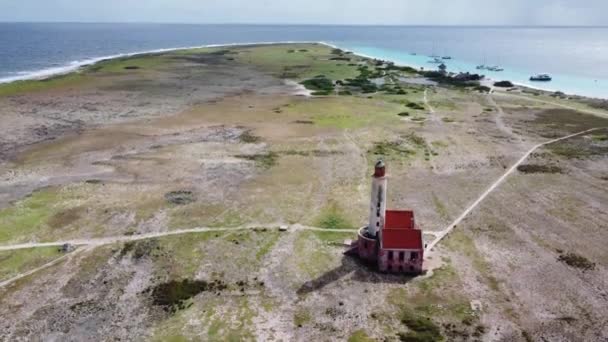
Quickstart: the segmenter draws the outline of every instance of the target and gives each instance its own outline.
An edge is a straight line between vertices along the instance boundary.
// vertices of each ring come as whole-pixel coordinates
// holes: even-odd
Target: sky
[[[608,0],[0,0],[0,21],[9,22],[25,21],[30,22],[138,22],[171,23],[245,23],[268,24],[321,24],[358,25],[471,25],[572,26],[608,26]]]

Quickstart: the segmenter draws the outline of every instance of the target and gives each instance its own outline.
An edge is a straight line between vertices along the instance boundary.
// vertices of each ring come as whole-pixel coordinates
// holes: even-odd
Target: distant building
[[[369,222],[367,226],[360,229],[357,242],[353,244],[352,252],[364,260],[376,263],[379,270],[383,272],[400,273],[422,273],[424,250],[422,232],[415,223],[414,212],[407,210],[386,210],[387,179],[385,163],[380,160],[375,166],[375,170],[372,180],[372,187]]]
[[[438,67],[439,71],[443,74],[446,74],[447,68],[447,66],[443,63],[441,63]]]

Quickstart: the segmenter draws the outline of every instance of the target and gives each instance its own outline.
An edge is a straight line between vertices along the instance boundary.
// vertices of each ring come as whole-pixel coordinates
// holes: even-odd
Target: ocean
[[[435,69],[438,65],[429,63],[431,55],[452,57],[444,61],[450,71],[480,72],[495,80],[507,80],[544,89],[608,99],[608,27],[582,28],[578,27],[469,27],[365,26],[262,25],[219,25],[52,23],[0,23],[0,83],[24,79],[44,77],[73,70],[82,65],[94,62],[100,59],[128,54],[177,48],[221,44],[264,42],[313,41],[324,42],[365,55],[394,61],[400,64]],[[553,81],[546,83],[529,82],[529,76],[546,72],[553,76]],[[501,66],[505,71],[497,72],[475,70],[478,64]]]

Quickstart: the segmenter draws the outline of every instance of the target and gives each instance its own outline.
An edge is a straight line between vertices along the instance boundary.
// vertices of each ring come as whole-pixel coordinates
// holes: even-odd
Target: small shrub
[[[407,139],[419,147],[423,147],[426,146],[426,139],[425,141],[424,137],[420,136],[413,132],[408,135],[407,134]]]
[[[402,113],[398,113],[397,115],[403,117],[411,116],[410,115],[410,113],[408,112],[400,112]]]
[[[603,142],[604,141],[608,141],[608,134],[595,134],[591,135],[592,140],[597,141]]]
[[[482,93],[489,93],[491,89],[489,87],[481,85],[474,87],[474,90],[478,91]]]
[[[557,320],[565,322],[569,324],[571,324],[577,321],[578,320],[574,317],[570,316],[564,316],[557,318]]]
[[[310,322],[312,318],[309,312],[305,309],[300,309],[295,312],[294,317],[294,323],[297,327],[301,327],[306,324]]]
[[[512,82],[508,81],[497,81],[499,82],[495,82],[494,85],[496,87],[510,88],[514,86]]]
[[[248,130],[244,132],[239,136],[240,141],[244,143],[258,143],[261,139],[260,137],[253,135],[251,131],[249,130]]]
[[[192,191],[180,190],[178,191],[173,191],[165,194],[165,199],[169,202],[173,204],[180,205],[185,205],[191,203],[195,201],[195,199],[194,195]]]
[[[351,58],[345,57],[333,57],[331,58],[330,59],[330,60],[343,61],[351,61]]]
[[[524,330],[523,332],[522,330],[522,336],[526,342],[534,342],[534,340],[528,332]]]
[[[567,253],[559,255],[558,261],[563,262],[572,267],[578,268],[584,270],[582,271],[592,270],[595,268],[595,264],[583,256],[577,254],[572,252]]]
[[[562,173],[562,169],[560,167],[554,166],[544,165],[530,164],[526,164],[524,165],[519,165],[517,168],[518,171],[524,173],[528,174],[533,173]]]
[[[348,342],[374,342],[375,340],[369,337],[365,331],[361,329],[356,331],[348,338]]]
[[[485,326],[481,325],[478,325],[475,329],[475,330],[473,334],[474,337],[480,337],[484,335],[486,331],[486,330]]]
[[[228,286],[221,281],[217,280],[212,282],[208,282],[201,280],[195,280],[185,279],[181,281],[174,280],[160,284],[153,288],[147,290],[152,292],[153,304],[161,307],[166,311],[171,312],[175,312],[186,307],[186,301],[200,293],[206,291],[212,291],[225,290]]]
[[[265,154],[243,155],[238,155],[235,157],[248,160],[255,162],[256,166],[265,169],[269,169],[275,165],[276,165],[278,157],[277,153],[271,151]]]
[[[402,155],[408,156],[416,152],[408,148],[398,141],[385,141],[383,142],[379,142],[375,143],[373,147],[369,152],[375,155],[379,156]]]
[[[323,211],[316,221],[316,225],[323,228],[330,229],[339,229],[350,228],[354,225],[345,217],[341,208],[335,202],[331,202],[329,206],[323,209]]]
[[[410,103],[406,104],[406,107],[416,110],[424,110],[425,108],[425,107],[417,103],[412,102],[408,102]]]
[[[417,316],[412,312],[405,310],[401,314],[401,322],[410,330],[406,333],[400,333],[398,334],[401,341],[408,342],[434,342],[443,340],[443,336],[441,334],[440,329],[429,317]]]

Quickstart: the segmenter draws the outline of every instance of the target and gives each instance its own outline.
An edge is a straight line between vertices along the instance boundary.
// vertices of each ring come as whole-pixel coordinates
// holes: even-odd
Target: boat
[[[442,60],[438,58],[434,58],[433,60],[428,61],[428,63],[435,64],[442,64],[443,62]]]
[[[487,68],[486,66],[482,64],[483,65],[479,65],[475,68],[478,70],[483,70]]]
[[[497,66],[492,66],[490,67],[486,67],[487,70],[492,71],[498,72],[503,71],[504,71],[504,69]]]
[[[552,79],[552,77],[548,74],[538,74],[530,77],[530,81],[551,81]]]
[[[449,60],[453,58],[450,56],[443,56],[442,59],[447,60]]]

